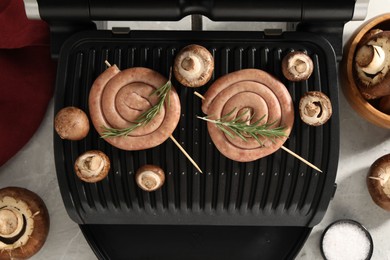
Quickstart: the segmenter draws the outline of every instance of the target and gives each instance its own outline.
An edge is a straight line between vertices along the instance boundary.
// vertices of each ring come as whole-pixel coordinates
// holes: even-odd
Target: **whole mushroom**
[[[39,251],[45,243],[48,233],[50,224],[48,211],[42,199],[36,194],[26,189],[17,187],[9,187],[0,189],[0,259],[25,259],[29,258]]]
[[[390,153],[379,158],[371,165],[367,178],[367,184],[368,190],[373,200],[377,205],[386,210],[390,212]]]
[[[70,106],[71,107],[66,107],[60,110],[56,115],[54,121],[54,126],[56,131],[61,138],[61,139],[72,140],[80,140],[86,137],[90,129],[89,122],[88,118],[84,111],[78,108]]]
[[[283,58],[282,63],[282,70],[283,74],[288,80],[293,81],[300,81],[307,80],[311,75],[313,71],[314,67],[313,63],[311,59],[306,53],[299,51],[294,51],[289,53]]]
[[[154,191],[158,189],[164,184],[165,180],[165,175],[163,170],[159,167],[155,165],[144,165],[137,170],[135,177],[137,185],[143,190],[149,192]]]
[[[355,56],[354,61],[355,81],[365,99],[375,99],[383,96],[390,95],[390,89],[388,86],[390,83],[390,73],[388,73],[390,69],[390,31],[376,31],[365,36],[366,42],[361,44],[357,50]]]
[[[78,177],[82,180],[86,182],[93,183],[101,180],[106,177],[109,171],[110,167],[110,161],[107,155],[101,151],[95,150],[91,150],[84,153],[77,158],[74,165],[74,169]]]
[[[299,111],[301,119],[307,124],[313,126],[318,126],[323,124],[327,122],[330,118],[332,114],[332,107],[330,99],[323,93],[319,91],[309,91],[304,94],[300,100],[299,105]]]
[[[185,47],[178,53],[175,59],[173,69],[175,78],[183,85],[189,87],[200,87],[206,84],[211,78],[213,73],[214,67],[214,60],[212,55],[207,49],[199,45],[193,44]]]

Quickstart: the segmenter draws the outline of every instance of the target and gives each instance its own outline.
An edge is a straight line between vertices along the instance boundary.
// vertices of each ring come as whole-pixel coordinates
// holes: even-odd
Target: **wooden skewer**
[[[109,67],[113,66],[106,60],[104,61],[107,66]]]
[[[170,137],[171,139],[175,144],[187,158],[200,173],[203,173],[199,166],[197,164],[190,156],[185,150],[177,141],[172,135]]]
[[[177,141],[171,134],[170,137],[170,138],[175,144],[179,149],[187,158],[200,173],[203,173],[199,166],[197,164],[185,150]],[[105,59],[105,64],[109,67],[113,66],[106,60]]]
[[[282,149],[288,153],[292,155],[296,158],[300,160],[305,163],[305,164],[322,173],[323,171],[316,166],[300,156],[284,146],[281,146]]]
[[[194,91],[194,94],[203,100],[205,100],[205,97],[196,91]]]
[[[322,173],[323,171],[316,166],[300,156],[284,146],[281,146],[282,149],[293,156],[301,161],[312,168]],[[194,94],[204,100],[206,98],[199,93],[195,91]]]

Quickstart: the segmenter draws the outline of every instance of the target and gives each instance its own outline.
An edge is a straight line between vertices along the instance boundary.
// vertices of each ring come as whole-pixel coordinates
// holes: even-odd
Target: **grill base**
[[[215,57],[215,71],[210,83],[215,79],[230,72],[245,68],[256,68],[264,70],[279,78],[289,90],[294,102],[296,115],[293,130],[285,146],[320,167],[325,173],[320,174],[281,150],[256,162],[244,163],[234,162],[221,155],[211,142],[205,123],[194,118],[202,113],[200,109],[201,101],[192,94],[193,90],[181,87],[177,82],[172,81],[180,96],[182,108],[182,117],[173,135],[183,146],[204,171],[204,175],[198,173],[170,140],[155,148],[136,152],[122,151],[111,146],[99,137],[93,128],[84,140],[76,142],[64,141],[54,134],[56,169],[62,196],[69,215],[76,222],[82,224],[152,224],[206,225],[313,226],[321,220],[333,193],[339,152],[338,90],[335,54],[327,41],[312,34],[302,33],[287,33],[269,38],[258,32],[203,32],[161,31],[131,31],[129,35],[115,35],[109,31],[82,32],[72,37],[64,44],[59,61],[55,101],[55,112],[66,106],[77,106],[88,113],[88,94],[94,80],[105,68],[104,59],[116,64],[121,69],[136,66],[149,67],[167,76],[176,53],[187,44],[198,43],[209,49]],[[322,127],[309,127],[300,120],[297,105],[302,94],[310,90],[322,91],[330,97],[334,111],[331,120]],[[112,167],[107,178],[97,184],[90,184],[80,181],[73,172],[73,164],[79,154],[91,149],[101,149],[110,157]],[[314,61],[315,69],[308,81],[297,83],[288,82],[282,75],[280,63],[285,54],[292,50],[302,50],[307,52]],[[141,190],[134,183],[135,170],[145,163],[159,165],[167,172],[166,184],[159,190],[150,194]],[[204,94],[209,85],[196,90]]]
[[[297,227],[254,227],[198,226],[158,226],[108,225],[80,225],[82,231],[99,259],[144,259],[197,260],[201,259],[228,260],[234,260],[243,259],[247,260],[270,259],[294,259],[300,250],[310,233],[311,228]]]

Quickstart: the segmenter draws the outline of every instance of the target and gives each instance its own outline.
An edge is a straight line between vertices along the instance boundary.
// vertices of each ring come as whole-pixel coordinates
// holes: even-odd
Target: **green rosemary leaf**
[[[172,71],[171,69],[168,81],[162,86],[153,91],[149,96],[156,95],[160,98],[157,103],[149,109],[138,116],[133,125],[127,128],[119,129],[102,126],[104,131],[101,137],[104,138],[126,136],[136,129],[147,124],[153,120],[160,112],[166,100],[167,100],[168,107],[170,105],[169,96],[170,91],[172,87],[171,78]]]
[[[252,123],[250,121],[254,118],[254,114],[250,115],[246,120],[242,120],[245,115],[250,111],[249,109],[245,111],[234,119],[229,121],[227,119],[235,112],[236,108],[220,118],[215,120],[209,118],[212,116],[198,117],[197,118],[216,124],[216,126],[229,136],[232,137],[237,136],[243,140],[248,141],[246,136],[250,135],[249,136],[253,138],[261,145],[263,144],[259,137],[270,139],[273,143],[278,138],[286,137],[285,131],[285,127],[280,126],[273,128],[272,127],[276,122],[261,124],[266,115],[264,115],[259,119]]]

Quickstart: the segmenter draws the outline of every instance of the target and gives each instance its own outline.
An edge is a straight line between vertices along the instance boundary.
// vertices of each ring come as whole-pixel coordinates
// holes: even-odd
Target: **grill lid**
[[[171,0],[152,0],[136,1],[116,0],[112,1],[98,0],[24,0],[27,16],[31,19],[42,19],[49,23],[51,32],[51,50],[53,58],[57,58],[61,47],[65,40],[77,32],[85,30],[96,30],[96,21],[118,20],[137,21],[177,21],[188,15],[203,15],[214,21],[272,21],[291,22],[297,30],[310,32],[314,32],[327,38],[333,46],[338,60],[341,60],[342,50],[342,36],[344,24],[351,20],[362,20],[366,17],[369,0],[331,0],[325,1],[319,0],[315,1],[311,0],[262,0],[252,1],[246,0],[236,1],[214,0],[191,1]]]
[[[35,0],[39,5],[39,17],[47,21],[87,21],[105,20],[168,21],[176,21],[188,15],[195,14],[201,14],[215,21],[296,21],[310,21],[314,20],[333,21],[341,21],[346,22],[353,18],[358,19],[364,19],[365,14],[363,10],[368,6],[368,1],[357,0],[333,0],[323,1],[319,0],[315,1],[311,0],[259,0],[255,1],[245,0],[237,1],[215,0],[199,0],[193,1],[167,0],[163,1],[159,0],[130,1],[122,0],[107,1],[103,0]],[[38,17],[37,10],[32,10],[27,14],[31,17]],[[32,7],[34,0],[24,0]]]

